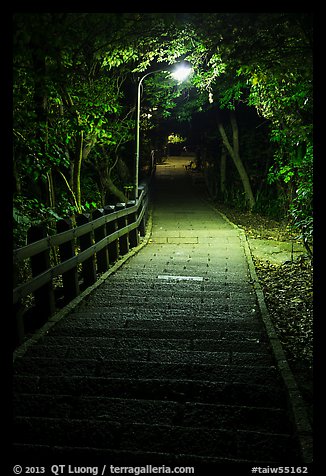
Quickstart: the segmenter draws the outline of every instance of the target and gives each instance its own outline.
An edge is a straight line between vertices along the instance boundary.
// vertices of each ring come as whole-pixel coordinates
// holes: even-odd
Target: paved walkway
[[[249,467],[273,464],[287,466],[300,465],[302,460],[287,401],[286,391],[279,375],[258,308],[256,295],[252,286],[245,254],[238,231],[198,196],[184,165],[186,159],[178,158],[158,166],[155,180],[152,236],[148,244],[96,289],[72,312],[59,322],[15,363],[14,377],[15,398],[14,461],[27,457],[38,466],[44,457],[53,464],[81,461],[86,456],[93,464],[101,458],[108,464],[148,464],[183,465],[244,463]]]

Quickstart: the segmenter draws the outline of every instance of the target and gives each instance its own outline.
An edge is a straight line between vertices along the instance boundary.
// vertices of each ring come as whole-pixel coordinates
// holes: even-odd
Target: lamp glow
[[[136,148],[135,171],[135,200],[139,199],[138,198],[139,172],[139,160],[140,138],[140,114],[141,92],[141,87],[144,80],[147,76],[161,71],[166,71],[164,69],[151,71],[145,74],[140,78],[138,82],[137,95],[137,105],[136,128]],[[183,82],[188,78],[192,71],[192,67],[184,63],[177,65],[175,70],[171,74],[172,78],[179,82]]]
[[[171,73],[171,76],[176,80],[179,82],[183,82],[184,81],[188,78],[192,71],[192,69],[190,66],[184,65],[179,65],[175,70],[175,71]]]

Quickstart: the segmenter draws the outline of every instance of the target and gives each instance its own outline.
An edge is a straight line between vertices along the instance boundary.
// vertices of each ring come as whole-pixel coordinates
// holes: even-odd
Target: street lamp
[[[136,143],[135,178],[135,199],[138,200],[138,192],[139,170],[139,160],[140,138],[140,114],[141,92],[141,86],[145,78],[150,75],[159,72],[168,71],[164,69],[160,69],[149,72],[142,76],[138,83],[137,100],[137,107],[136,130]],[[188,64],[182,63],[176,67],[174,71],[170,72],[172,78],[179,82],[182,82],[188,78],[192,70],[192,68]]]

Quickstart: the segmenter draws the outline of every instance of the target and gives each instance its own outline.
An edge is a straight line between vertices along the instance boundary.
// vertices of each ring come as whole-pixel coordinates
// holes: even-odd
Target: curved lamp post
[[[151,74],[158,72],[167,71],[163,69],[160,69],[149,72],[142,76],[138,83],[137,100],[137,107],[136,130],[136,148],[135,181],[135,199],[138,200],[138,193],[139,171],[139,160],[140,138],[140,114],[141,92],[141,86],[145,78]],[[172,78],[179,82],[183,82],[184,80],[188,78],[192,70],[190,66],[186,64],[179,64],[174,71],[171,72]]]

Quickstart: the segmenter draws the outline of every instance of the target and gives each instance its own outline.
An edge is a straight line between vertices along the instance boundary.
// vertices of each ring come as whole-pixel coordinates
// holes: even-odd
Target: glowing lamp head
[[[186,80],[190,75],[192,71],[192,69],[189,65],[181,64],[178,66],[177,66],[175,70],[171,74],[172,77],[179,82],[182,82]]]

